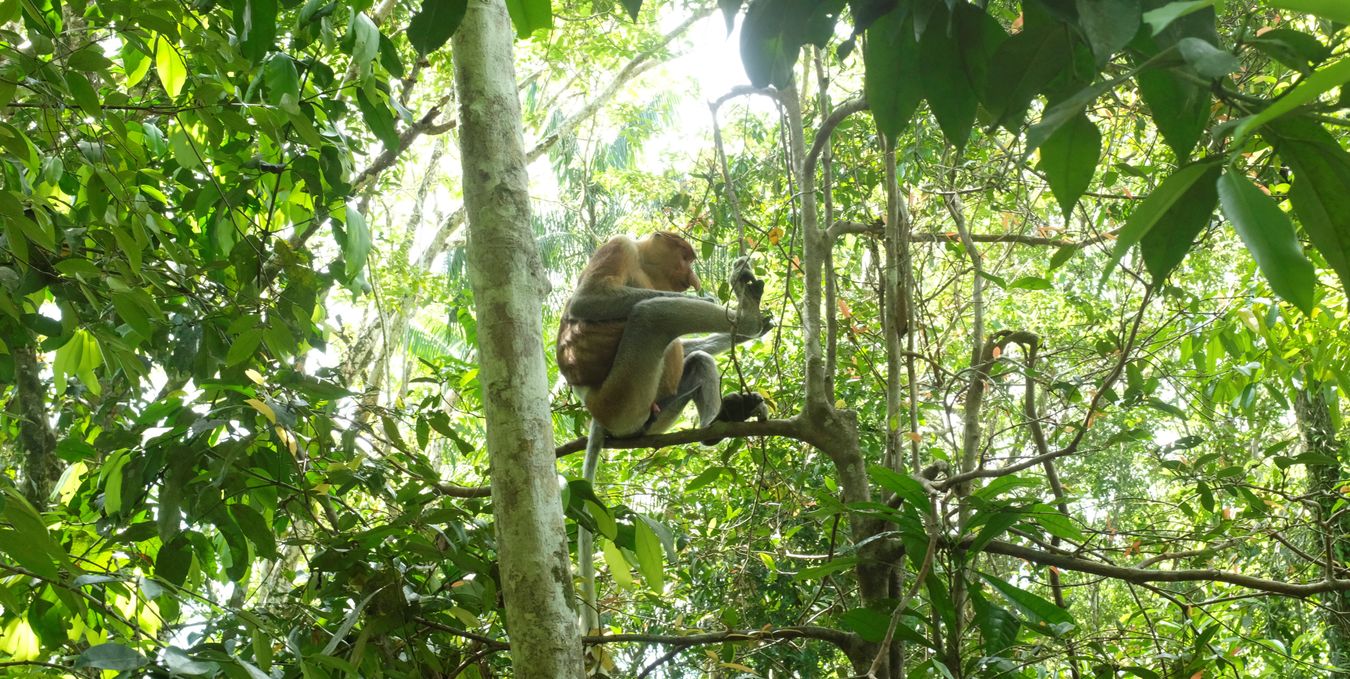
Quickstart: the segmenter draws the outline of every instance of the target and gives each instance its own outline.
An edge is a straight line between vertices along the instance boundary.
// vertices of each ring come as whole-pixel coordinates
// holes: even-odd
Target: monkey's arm
[[[764,335],[774,327],[772,316],[766,312],[762,318],[760,332],[755,334],[725,333],[717,333],[703,337],[681,339],[682,350],[686,356],[694,352],[699,351],[714,355],[726,352],[735,344],[744,343]]]

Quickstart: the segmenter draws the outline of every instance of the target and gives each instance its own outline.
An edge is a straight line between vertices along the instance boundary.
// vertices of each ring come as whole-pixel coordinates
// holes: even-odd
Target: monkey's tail
[[[578,566],[581,582],[581,611],[580,620],[583,634],[592,634],[599,629],[599,617],[595,576],[593,534],[583,526],[578,526]],[[605,433],[602,427],[592,419],[583,465],[583,478],[593,486],[595,480],[600,454],[603,448]]]

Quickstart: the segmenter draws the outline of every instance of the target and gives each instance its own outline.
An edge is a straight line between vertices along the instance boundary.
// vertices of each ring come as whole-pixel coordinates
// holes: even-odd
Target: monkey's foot
[[[728,281],[742,306],[746,307],[748,301],[757,307],[763,293],[764,285],[755,275],[749,257],[742,256],[734,260]]]
[[[755,276],[748,257],[739,257],[733,262],[729,283],[737,297],[738,305],[735,333],[747,337],[756,337],[766,332],[768,326],[761,315],[759,307],[764,290],[764,283]]]
[[[768,420],[768,408],[762,396],[756,393],[749,392],[745,393],[732,393],[723,395],[721,409],[713,422],[744,422],[753,417],[760,421]],[[704,445],[715,445],[723,440],[721,437],[702,441]]]

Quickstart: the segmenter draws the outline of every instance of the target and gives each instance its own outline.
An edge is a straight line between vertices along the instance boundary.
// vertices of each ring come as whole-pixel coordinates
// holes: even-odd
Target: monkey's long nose
[[[690,285],[695,292],[702,294],[703,290],[701,282],[697,275],[691,269],[689,276]]]

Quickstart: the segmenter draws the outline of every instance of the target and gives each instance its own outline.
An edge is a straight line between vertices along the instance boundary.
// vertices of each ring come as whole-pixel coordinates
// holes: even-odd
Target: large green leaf
[[[1218,183],[1219,199],[1225,216],[1231,221],[1275,293],[1306,313],[1311,312],[1314,302],[1316,277],[1314,268],[1304,255],[1289,217],[1266,195],[1248,179],[1229,168],[1224,172]]]
[[[1053,625],[1074,624],[1074,618],[1065,610],[1037,595],[1017,587],[1003,580],[992,575],[980,572],[980,577],[990,584],[1032,622]]]
[[[1350,156],[1330,133],[1315,121],[1302,117],[1288,116],[1271,122],[1266,128],[1266,135],[1281,157],[1295,171],[1290,196],[1295,213],[1312,243],[1335,271],[1346,289],[1350,289]]]
[[[387,104],[384,93],[374,86],[358,88],[357,93],[357,103],[363,119],[373,132],[383,143],[388,149],[398,149],[400,144],[399,134],[393,113]]]
[[[346,232],[343,247],[343,255],[345,276],[348,281],[355,279],[365,266],[372,244],[371,235],[365,219],[355,204],[348,204],[346,212]]]
[[[893,140],[907,126],[922,97],[919,86],[920,76],[918,57],[918,43],[915,39],[912,18],[896,10],[885,15],[872,24],[867,31],[867,39],[864,48],[865,76],[865,95],[879,130]]]
[[[458,28],[465,14],[467,7],[467,0],[423,0],[419,11],[412,17],[407,30],[407,37],[414,48],[421,54],[429,54],[444,45]]]
[[[1004,41],[993,57],[986,89],[985,103],[996,124],[1014,129],[1020,125],[1031,100],[1072,64],[1072,45],[1067,26],[1058,22],[1034,25]]]
[[[1125,253],[1160,223],[1191,190],[1194,184],[1213,170],[1214,162],[1199,162],[1180,168],[1166,179],[1135,209],[1118,235],[1107,266],[1103,270],[1103,280],[1108,277]]]
[[[1075,4],[1080,18],[1080,26],[1086,35],[1099,62],[1104,61],[1128,44],[1139,30],[1141,23],[1141,0],[1076,0]]]
[[[187,73],[186,67],[176,46],[162,36],[157,35],[155,39],[155,63],[156,71],[163,86],[170,98],[176,98],[186,81]]]
[[[1040,167],[1045,173],[1051,189],[1067,219],[1078,200],[1090,185],[1101,151],[1101,135],[1096,126],[1085,114],[1080,113],[1058,129],[1040,146]]]
[[[1020,622],[1011,612],[988,601],[978,589],[971,589],[971,599],[975,621],[981,633],[984,655],[992,657],[1000,655],[1015,644]]]
[[[822,46],[831,38],[838,15],[843,6],[842,0],[752,0],[747,8],[741,29],[740,51],[747,75],[756,87],[774,86],[781,89],[792,84],[794,67],[802,45],[809,44]]]
[[[1275,7],[1300,12],[1305,12],[1345,24],[1350,23],[1350,4],[1342,0],[1268,0],[1269,4]]]
[[[1183,259],[1212,217],[1217,203],[1217,181],[1221,168],[1218,164],[1208,164],[1206,170],[1170,207],[1161,217],[1159,222],[1140,239],[1140,250],[1145,265],[1155,284],[1162,282]]]
[[[919,54],[922,91],[948,142],[960,149],[964,147],[973,128],[978,102],[975,89],[963,64],[965,46],[959,40],[949,14],[939,6],[927,25],[919,42]]]
[[[635,553],[638,559],[639,570],[650,588],[657,592],[662,592],[664,581],[662,548],[659,539],[652,528],[642,519],[635,522]]]
[[[509,15],[516,29],[517,37],[523,39],[528,37],[537,30],[552,28],[552,6],[550,0],[506,0]]]
[[[276,18],[278,9],[277,0],[233,0],[233,16],[234,26],[243,54],[251,61],[260,63],[273,48],[276,40]]]

